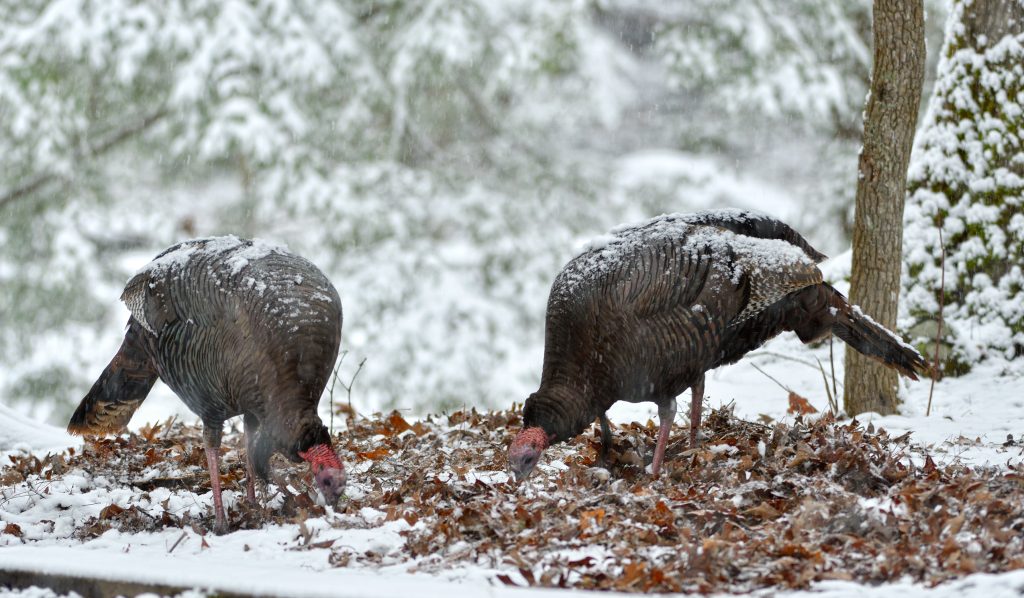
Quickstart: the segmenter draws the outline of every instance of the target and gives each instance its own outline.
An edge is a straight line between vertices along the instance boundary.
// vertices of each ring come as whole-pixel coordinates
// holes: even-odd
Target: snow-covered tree
[[[327,268],[346,304],[345,347],[370,357],[361,380],[377,405],[503,404],[521,397],[522,387],[498,398],[509,352],[535,348],[541,337],[545,286],[572,248],[572,227],[587,227],[586,209],[602,177],[585,177],[560,151],[579,131],[613,125],[631,92],[622,82],[630,58],[592,24],[587,3],[318,0],[191,0],[183,2],[34,0],[0,4],[0,256],[0,352],[2,393],[16,400],[44,397],[66,410],[88,386],[90,377],[112,353],[127,314],[116,305],[120,286],[136,266],[170,243],[192,235],[230,233],[274,237]],[[580,212],[578,219],[550,217],[564,212]],[[518,372],[525,382],[538,373]],[[547,235],[536,234],[547,219]]]
[[[933,354],[941,301],[944,324],[941,349],[945,373],[961,373],[988,356],[1011,359],[1024,353],[1024,121],[1024,4],[1018,0],[955,0],[952,5],[936,86],[911,164],[904,251],[909,268],[904,279],[908,322],[920,346]],[[942,258],[945,247],[945,281],[942,285]]]
[[[859,123],[871,65],[870,31],[871,23],[870,2],[832,2],[821,0],[747,0],[728,4],[711,0],[679,3],[659,35],[658,46],[671,70],[673,84],[681,89],[711,94],[722,107],[729,111],[759,111],[778,118],[788,118],[804,126],[822,127],[851,138],[859,138]]]

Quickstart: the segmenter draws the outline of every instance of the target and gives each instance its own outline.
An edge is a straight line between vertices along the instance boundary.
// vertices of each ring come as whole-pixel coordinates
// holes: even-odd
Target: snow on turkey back
[[[640,252],[682,240],[682,247],[696,258],[700,255],[734,255],[735,260],[714,260],[711,265],[718,270],[721,277],[738,286],[742,274],[767,274],[797,265],[816,271],[813,266],[826,258],[803,241],[753,237],[720,227],[722,223],[734,222],[737,227],[765,224],[772,225],[779,221],[759,211],[728,208],[681,214],[665,214],[638,224],[621,225],[611,230],[609,234],[598,237],[584,245],[581,252],[561,272],[554,288],[559,295],[566,296],[576,293],[580,285],[599,280],[615,270],[629,266]],[[766,293],[777,300],[786,292]]]
[[[303,324],[329,320],[323,308],[335,303],[336,292],[330,283],[313,264],[289,252],[286,246],[260,239],[248,240],[229,235],[189,240],[175,245],[160,253],[154,260],[143,267],[129,280],[121,297],[134,317],[150,332],[155,334],[161,322],[153,322],[153,310],[146,311],[147,296],[162,295],[167,284],[185,279],[225,294],[243,294],[260,303],[263,314],[281,326],[290,325],[289,329],[294,332]],[[273,267],[282,259],[289,261],[300,260],[306,263],[307,276],[287,268]],[[311,287],[308,293],[295,293],[296,287]],[[217,303],[217,293],[206,298]]]

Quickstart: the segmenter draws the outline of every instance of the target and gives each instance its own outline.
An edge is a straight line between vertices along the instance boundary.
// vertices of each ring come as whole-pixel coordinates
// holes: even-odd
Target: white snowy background
[[[458,407],[505,408],[535,389],[540,376],[544,308],[551,279],[583,243],[615,226],[663,213],[726,206],[761,209],[790,223],[832,258],[823,269],[839,285],[846,274],[860,120],[871,56],[869,3],[813,0],[738,3],[734,11],[709,0],[667,6],[630,0],[413,2],[362,0],[150,3],[40,0],[0,5],[0,448],[6,455],[51,449],[75,443],[59,429],[120,342],[128,311],[116,300],[126,279],[164,247],[186,237],[233,233],[281,242],[323,267],[338,288],[345,311],[343,380],[365,359],[352,400],[359,413],[398,408],[411,417]],[[91,480],[83,493],[74,487],[88,472],[62,480],[75,504],[4,498],[0,521],[62,521],[50,531],[0,548],[0,567],[30,563],[57,571],[128,571],[139,580],[296,595],[452,595],[555,594],[493,587],[493,571],[469,568],[434,577],[394,570],[356,571],[328,566],[325,551],[282,552],[296,536],[295,526],[239,532],[201,544],[194,536],[168,554],[180,531],[127,537],[114,532],[85,543],[69,538],[71,526],[104,505],[132,500],[117,485]],[[1002,446],[1008,435],[1024,435],[1024,388],[1020,365],[996,358],[936,386],[931,417],[925,417],[928,383],[904,383],[901,415],[861,417],[896,433],[907,432],[937,458],[986,465],[1020,461],[1020,449]],[[828,347],[807,348],[787,335],[737,364],[711,374],[706,391],[712,406],[734,402],[739,417],[786,419],[787,393],[753,366],[827,410],[818,359],[828,368]],[[1024,578],[1019,572],[926,588],[903,582],[869,589],[877,594],[951,596],[971,592],[1016,596]],[[195,419],[159,382],[131,427],[171,415]],[[339,540],[360,549],[396,547],[402,520]],[[938,1],[928,3],[930,74],[934,71],[946,11]],[[654,406],[619,405],[611,412],[615,421],[647,420]],[[836,581],[814,589],[825,596],[863,595],[868,588]],[[208,510],[210,495],[177,497]],[[841,381],[842,347],[836,344],[835,364]]]

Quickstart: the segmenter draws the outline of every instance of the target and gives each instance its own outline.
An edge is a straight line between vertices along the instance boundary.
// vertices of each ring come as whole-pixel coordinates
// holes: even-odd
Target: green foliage
[[[909,276],[905,280],[906,307],[914,325],[938,319],[940,298],[944,304],[943,317],[946,322],[943,344],[948,348],[942,366],[947,373],[960,374],[982,359],[998,356],[1009,359],[1024,354],[1024,272],[1024,163],[1021,159],[1024,111],[1019,100],[1024,78],[1024,35],[1009,35],[1000,40],[965,40],[963,18],[969,2],[954,2],[935,91],[911,168],[906,216],[905,250]],[[934,351],[934,339],[921,335],[918,346]],[[941,269],[943,246],[946,252],[944,286]]]

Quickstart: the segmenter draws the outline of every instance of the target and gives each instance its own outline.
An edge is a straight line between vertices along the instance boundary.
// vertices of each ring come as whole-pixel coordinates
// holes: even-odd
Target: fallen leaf
[[[798,415],[805,415],[817,413],[817,409],[814,408],[807,399],[791,391],[788,398],[789,402],[790,403],[786,413]]]
[[[761,502],[761,503],[744,511],[745,514],[763,519],[774,519],[782,515],[779,511],[766,502]]]
[[[385,435],[394,436],[412,428],[412,427],[402,416],[397,410],[391,413],[386,421],[385,427],[387,431]]]
[[[99,519],[103,520],[112,518],[117,516],[123,513],[125,509],[115,504],[111,504],[101,510],[99,515]]]
[[[579,524],[579,529],[581,532],[586,531],[592,526],[599,527],[602,523],[605,516],[605,511],[602,507],[597,509],[587,510],[580,513]]]
[[[357,452],[357,458],[361,460],[371,460],[376,461],[385,457],[389,454],[389,450],[385,447],[381,447],[370,451],[362,452]]]

